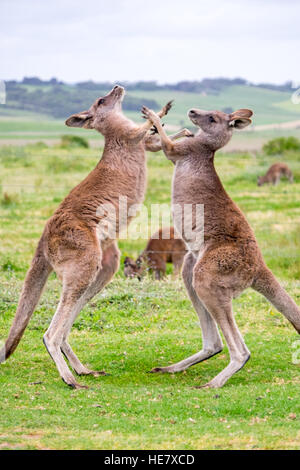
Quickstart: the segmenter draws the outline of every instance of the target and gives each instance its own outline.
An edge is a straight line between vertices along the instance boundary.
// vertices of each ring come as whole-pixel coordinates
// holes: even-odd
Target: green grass
[[[121,269],[112,283],[86,306],[76,321],[71,336],[71,343],[82,361],[95,369],[104,369],[112,375],[98,378],[80,378],[80,382],[90,386],[90,390],[72,391],[63,384],[42,343],[42,337],[56,308],[60,293],[60,285],[55,275],[51,275],[43,296],[16,352],[0,369],[1,404],[0,449],[291,449],[300,448],[299,366],[292,364],[293,345],[299,337],[285,319],[254,291],[249,290],[233,302],[237,322],[252,354],[248,364],[220,390],[203,390],[193,388],[208,381],[228,364],[228,348],[219,355],[182,373],[174,375],[154,375],[146,373],[154,366],[170,364],[194,353],[201,347],[201,334],[196,317],[181,280],[156,282],[147,277],[141,282],[125,279]],[[62,199],[97,163],[101,149],[66,149],[25,146],[27,147],[0,147],[0,338],[5,338],[14,315],[23,280],[44,225]],[[286,154],[283,158],[295,172],[295,185],[282,181],[278,187],[256,187],[256,180],[276,158],[256,153],[219,154],[216,158],[216,166],[228,192],[244,211],[254,229],[267,263],[292,296],[300,303],[300,277],[299,236],[300,206],[299,202],[300,174],[299,156],[295,153]],[[148,209],[152,203],[169,203],[173,166],[160,154],[148,155],[148,189],[145,203]],[[126,255],[136,256],[145,245],[145,241],[132,239],[119,242],[123,260]]]

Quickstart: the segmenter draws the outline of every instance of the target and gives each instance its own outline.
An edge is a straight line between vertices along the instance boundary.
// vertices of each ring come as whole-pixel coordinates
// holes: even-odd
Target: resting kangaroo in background
[[[182,274],[190,298],[199,316],[203,338],[203,346],[201,351],[182,361],[170,366],[152,369],[152,372],[173,372],[182,371],[220,352],[224,348],[216,325],[222,329],[230,354],[230,364],[204,387],[221,387],[235,373],[244,366],[250,356],[249,352],[235,322],[232,307],[232,299],[250,286],[265,296],[292,324],[300,334],[300,310],[296,304],[282,287],[265,264],[253,232],[243,214],[225,191],[214,167],[214,153],[229,142],[234,129],[245,127],[251,123],[252,110],[242,109],[230,114],[218,111],[206,111],[191,109],[188,114],[192,122],[202,130],[195,137],[185,138],[179,143],[174,143],[168,139],[157,115],[144,107],[143,112],[144,116],[152,121],[161,136],[162,146],[166,156],[175,163],[175,172],[173,178],[172,202],[182,208],[184,204],[204,204],[204,237],[202,245],[196,246],[194,238],[182,235],[190,251],[185,258]],[[180,220],[174,216],[175,229],[180,232]],[[202,231],[203,226],[195,228]]]
[[[274,164],[270,167],[265,175],[258,178],[258,186],[260,186],[266,183],[272,183],[273,185],[277,185],[280,181],[281,177],[284,176],[288,178],[290,183],[293,183],[293,175],[287,164],[278,162]]]
[[[128,207],[141,203],[144,196],[146,179],[145,148],[152,143],[158,146],[157,136],[149,137],[145,140],[148,131],[152,125],[151,121],[138,126],[122,114],[121,105],[125,89],[116,85],[111,92],[94,102],[90,109],[67,118],[66,124],[71,127],[82,127],[99,131],[105,138],[103,155],[96,167],[82,182],[71,191],[48,221],[46,225],[24,283],[15,318],[4,347],[0,352],[0,357],[3,361],[9,357],[16,348],[36,306],[50,272],[54,270],[62,281],[62,293],[58,307],[49,328],[44,336],[44,343],[64,382],[73,388],[83,388],[76,381],[63,357],[65,355],[74,371],[79,375],[92,375],[97,376],[104,373],[91,371],[80,362],[68,343],[67,339],[73,324],[82,307],[110,281],[119,266],[119,254],[115,239],[107,238],[101,225],[101,217],[96,210],[108,202],[115,208],[117,219],[116,234],[129,223],[131,218],[126,213],[126,220],[121,221],[123,225],[119,227],[119,195],[126,196]],[[169,102],[159,113],[160,117],[164,116],[170,108]]]
[[[186,253],[186,248],[182,238],[174,238],[174,227],[164,227],[153,234],[149,240],[145,249],[139,256],[136,261],[128,257],[125,258],[124,263],[124,273],[126,277],[133,277],[137,276],[140,280],[144,272],[146,267],[154,272],[155,279],[159,280],[166,274],[166,263],[168,262],[172,263],[174,267],[173,276],[175,277],[179,275],[183,262],[184,257]]]

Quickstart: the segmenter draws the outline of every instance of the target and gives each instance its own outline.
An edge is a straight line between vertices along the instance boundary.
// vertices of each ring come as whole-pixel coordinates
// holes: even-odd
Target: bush
[[[74,147],[89,148],[89,144],[87,140],[84,138],[79,136],[69,135],[63,135],[61,138],[61,142],[60,146],[63,148],[70,147]]]
[[[282,154],[286,151],[300,151],[300,141],[296,138],[292,136],[290,137],[282,137],[273,139],[268,142],[263,146],[263,150],[267,155],[271,155]]]
[[[48,148],[48,146],[45,142],[41,141],[40,141],[33,143],[29,144],[28,143],[26,147],[30,149],[37,150],[43,150]]]

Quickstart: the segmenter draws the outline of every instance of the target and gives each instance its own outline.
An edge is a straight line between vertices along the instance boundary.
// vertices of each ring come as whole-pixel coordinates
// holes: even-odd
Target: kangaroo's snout
[[[111,91],[111,94],[116,95],[118,97],[123,97],[125,93],[125,89],[121,86],[119,85],[115,85]]]

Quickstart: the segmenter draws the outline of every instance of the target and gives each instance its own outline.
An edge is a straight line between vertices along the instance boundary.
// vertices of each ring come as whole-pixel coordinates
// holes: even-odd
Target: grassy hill
[[[7,87],[7,105],[0,105],[0,144],[41,140],[51,142],[59,139],[62,134],[70,134],[83,135],[91,141],[98,141],[101,137],[94,131],[66,128],[64,121],[71,113],[80,111],[89,107],[96,98],[106,93],[110,88],[112,84],[94,84],[90,82],[86,84],[70,85],[57,83],[53,85],[41,83],[40,85],[24,83],[18,84],[13,83]],[[158,87],[150,90],[129,84],[123,106],[125,114],[136,121],[141,121],[139,109],[143,103],[156,109],[173,98],[174,105],[172,110],[165,120],[170,131],[183,126],[192,126],[187,116],[187,111],[192,107],[227,110],[247,107],[254,110],[254,127],[258,126],[296,121],[300,119],[300,105],[296,105],[291,102],[291,90],[273,89],[243,84],[229,86],[228,84],[217,90],[204,87],[202,91],[182,91],[173,86]],[[264,136],[260,133],[259,138],[255,133],[255,138],[260,142],[278,135],[292,135],[300,136],[300,128],[292,131],[287,130],[273,132],[269,130]],[[253,133],[243,132],[236,136],[235,141],[253,140]]]
[[[131,91],[132,96],[141,98],[154,99],[160,104],[163,104],[166,100],[175,99],[174,108],[168,117],[168,122],[179,125],[190,123],[186,115],[188,108],[195,107],[206,109],[218,109],[231,108],[235,109],[242,108],[248,108],[253,109],[255,113],[254,120],[255,125],[278,123],[300,119],[300,108],[290,102],[290,95],[288,92],[276,91],[260,88],[248,86],[234,86],[225,88],[219,95],[213,95],[172,91]]]

